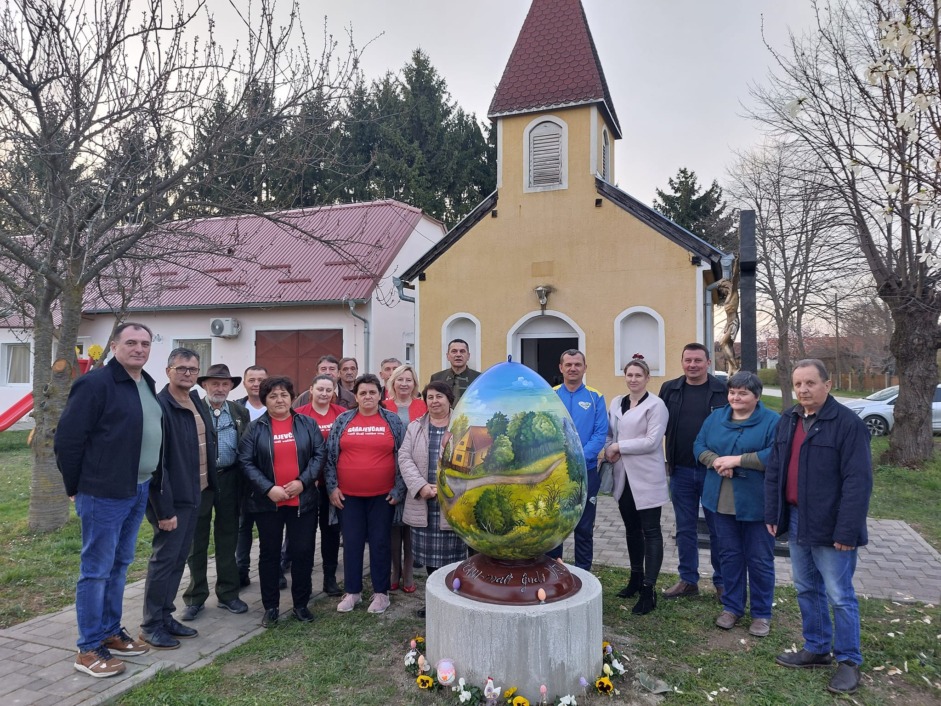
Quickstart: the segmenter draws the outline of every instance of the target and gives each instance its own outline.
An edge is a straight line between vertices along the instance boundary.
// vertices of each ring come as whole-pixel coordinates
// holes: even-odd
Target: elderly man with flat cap
[[[215,477],[201,494],[201,501],[194,540],[187,562],[190,570],[190,582],[183,596],[186,607],[181,618],[185,621],[193,621],[202,610],[210,592],[207,577],[208,552],[211,522],[215,546],[216,580],[215,591],[219,607],[238,614],[247,612],[248,605],[239,598],[240,581],[235,555],[239,522],[241,477],[237,454],[238,443],[250,424],[249,412],[245,407],[227,401],[228,394],[241,383],[241,378],[231,375],[226,364],[214,364],[196,382],[207,392],[202,402],[206,406],[213,423],[207,431],[216,437]]]

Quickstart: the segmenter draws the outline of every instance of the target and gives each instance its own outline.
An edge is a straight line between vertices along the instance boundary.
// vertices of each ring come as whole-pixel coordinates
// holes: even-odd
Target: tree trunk
[[[932,307],[916,306],[909,303],[893,309],[894,328],[890,343],[890,350],[895,357],[900,383],[900,393],[894,408],[894,425],[890,438],[889,448],[882,458],[883,462],[895,465],[915,467],[931,457],[933,445],[931,417],[931,408],[938,379],[937,352],[934,335],[937,329],[938,313]]]
[[[782,404],[782,412],[788,409],[793,405],[792,396],[792,386],[791,371],[792,365],[790,353],[790,335],[789,330],[785,324],[784,326],[778,326],[779,337],[778,342],[777,373],[781,392]]]
[[[69,503],[57,465],[54,453],[54,435],[69,394],[73,373],[77,368],[75,349],[82,298],[81,293],[71,292],[72,296],[63,295],[60,300],[62,315],[57,360],[51,363],[55,325],[50,311],[35,316],[34,325],[34,415],[36,426],[32,441],[33,465],[28,519],[30,530],[37,532],[52,532],[64,526],[69,516]]]

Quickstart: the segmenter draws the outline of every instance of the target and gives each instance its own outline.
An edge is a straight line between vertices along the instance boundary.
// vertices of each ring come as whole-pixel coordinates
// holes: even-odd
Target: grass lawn
[[[30,532],[27,521],[31,463],[31,453],[25,442],[29,432],[0,432],[0,628],[19,623],[41,614],[52,612],[73,603],[81,544],[79,522],[72,509],[67,526],[51,535]],[[131,567],[129,582],[144,577],[152,534],[151,526],[145,521],[139,534],[136,558]]]
[[[312,605],[317,620],[309,626],[290,620],[195,671],[163,674],[123,696],[119,703],[131,705],[315,704],[323,706],[423,706],[445,703],[445,696],[421,693],[404,670],[403,659],[409,640],[424,628],[412,611],[421,604],[422,587],[414,596],[395,595],[392,608],[383,616],[371,616],[361,609],[346,615],[335,613],[333,600]],[[779,588],[772,634],[763,640],[750,637],[742,627],[726,633],[712,624],[720,609],[711,593],[678,601],[662,601],[651,615],[638,617],[615,594],[629,578],[624,570],[598,566],[595,572],[604,587],[604,636],[628,656],[628,674],[636,679],[619,681],[620,696],[579,698],[578,703],[615,704],[657,703],[657,699],[635,685],[638,674],[658,678],[677,691],[666,697],[667,703],[686,704],[724,703],[743,704],[833,704],[836,700],[824,690],[829,672],[790,670],[775,666],[773,655],[800,643],[799,615],[793,589]],[[32,535],[26,525],[30,461],[24,433],[0,433],[0,628],[72,603],[80,545],[75,516],[62,531],[48,535]],[[852,703],[921,705],[941,702],[941,612],[937,606],[905,605],[879,600],[862,600],[863,685]],[[876,468],[872,516],[908,520],[936,547],[941,548],[941,460],[936,459],[922,471]],[[151,532],[145,522],[131,579],[142,578]],[[511,685],[514,676],[500,674],[496,664],[493,675],[503,687]],[[874,440],[874,457],[879,455],[886,440]],[[662,575],[659,586],[669,585],[676,576]]]
[[[333,601],[314,604],[315,622],[308,626],[290,620],[192,672],[166,672],[119,699],[126,706],[209,704],[313,704],[335,706],[424,706],[454,702],[452,694],[435,696],[420,692],[403,667],[403,658],[410,638],[422,633],[424,623],[411,612],[420,602],[397,594],[388,613],[374,617],[359,609],[350,614],[336,614]],[[604,637],[628,656],[627,673],[635,681],[640,674],[661,680],[675,691],[665,699],[670,704],[706,704],[710,694],[717,704],[832,704],[836,701],[824,688],[831,672],[783,669],[774,664],[774,656],[800,642],[800,621],[793,588],[779,589],[772,635],[764,639],[751,638],[743,626],[727,632],[712,626],[719,609],[712,592],[689,600],[662,601],[651,615],[639,617],[630,614],[631,601],[625,603],[615,595],[628,579],[626,570],[603,568],[595,572],[604,586]],[[862,688],[853,703],[922,705],[941,701],[941,662],[938,633],[941,611],[938,607],[905,606],[883,601],[862,601],[862,646],[866,661]],[[627,679],[616,681],[620,696],[579,698],[578,704],[656,704],[656,699]],[[498,685],[511,686],[514,675],[503,675],[495,664],[492,673]],[[676,577],[662,576],[662,586]]]

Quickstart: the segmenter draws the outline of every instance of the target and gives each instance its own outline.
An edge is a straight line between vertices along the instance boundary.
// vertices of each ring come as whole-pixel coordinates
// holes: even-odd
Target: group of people
[[[833,693],[854,693],[858,687],[861,656],[858,603],[852,583],[858,547],[867,544],[866,518],[873,481],[869,434],[859,417],[831,397],[829,373],[822,361],[811,359],[797,361],[791,377],[798,404],[780,415],[761,404],[762,382],[753,372],[737,371],[724,383],[709,374],[710,358],[707,347],[695,342],[685,346],[681,359],[684,376],[662,383],[658,397],[647,390],[651,371],[642,356],[636,356],[623,368],[627,393],[612,400],[603,458],[613,464],[613,493],[624,521],[631,574],[628,583],[617,595],[624,598],[640,595],[631,612],[645,615],[657,606],[656,584],[663,556],[660,508],[672,500],[675,515],[679,581],[661,593],[664,599],[676,599],[699,595],[699,559],[697,528],[700,504],[708,531],[713,585],[722,609],[714,623],[730,631],[750,612],[749,634],[760,638],[770,634],[774,588],[774,539],[787,533],[794,583],[802,618],[804,644],[801,650],[777,655],[776,663],[793,668],[837,667],[827,687]]]
[[[336,610],[347,613],[361,602],[364,549],[368,540],[373,594],[368,611],[381,614],[390,606],[389,590],[414,591],[413,562],[432,570],[467,556],[467,549],[441,516],[436,500],[437,457],[454,402],[479,373],[467,367],[467,343],[459,340],[449,343],[450,367],[419,394],[416,370],[392,357],[382,362],[380,376],[359,373],[356,359],[322,356],[310,389],[296,396],[293,381],[253,364],[239,378],[224,364],[211,365],[203,376],[199,353],[185,348],[173,349],[166,365],[167,384],[161,391],[144,368],[151,354],[152,331],[141,323],[126,323],[115,328],[108,364],[75,380],[56,432],[54,449],[67,494],[72,498],[81,524],[82,548],[75,602],[79,636],[75,669],[95,677],[110,677],[126,670],[121,657],[140,655],[152,649],[173,649],[199,632],[185,623],[197,620],[211,592],[207,576],[210,534],[215,546],[216,576],[215,591],[218,607],[240,615],[249,611],[238,590],[250,583],[249,562],[254,528],[259,538],[258,573],[266,628],[280,619],[280,590],[288,586],[283,572],[290,570],[293,617],[305,623],[314,619],[309,609],[316,533],[320,528],[325,594],[342,597]],[[145,582],[143,616],[136,638],[121,625],[124,585],[144,515],[155,530]],[[174,617],[176,596],[187,564],[191,577],[183,595],[182,623]],[[343,532],[345,594],[336,580]],[[393,525],[398,529],[397,565],[393,576]],[[244,381],[247,395],[237,401],[227,397]]]
[[[310,388],[297,396],[292,380],[252,365],[238,378],[224,365],[212,365],[203,376],[196,352],[175,348],[166,364],[167,384],[158,394],[153,378],[144,371],[153,335],[143,324],[124,323],[115,330],[108,364],[76,380],[56,433],[55,450],[67,493],[73,498],[82,529],[82,552],[76,602],[79,637],[75,669],[100,678],[124,672],[120,657],[173,648],[198,632],[174,619],[174,603],[186,563],[191,570],[181,620],[195,621],[210,594],[207,566],[210,533],[215,543],[217,606],[237,614],[249,609],[237,594],[249,581],[249,558],[254,526],[259,536],[258,573],[266,628],[280,620],[280,593],[289,569],[294,618],[309,623],[316,531],[320,530],[325,594],[341,597],[336,610],[348,613],[362,602],[365,547],[368,541],[372,597],[367,611],[380,614],[390,606],[390,591],[414,592],[413,566],[424,566],[429,573],[467,556],[468,548],[448,525],[437,502],[437,462],[455,403],[480,373],[468,367],[469,345],[459,338],[448,343],[449,368],[434,375],[421,392],[415,370],[392,357],[381,362],[380,375],[360,374],[355,359],[322,356]],[[658,598],[677,599],[699,594],[697,527],[700,504],[709,532],[713,584],[722,608],[715,625],[729,631],[750,611],[749,633],[760,638],[770,633],[774,583],[774,537],[787,533],[805,640],[802,650],[777,656],[779,665],[802,668],[839,664],[828,688],[841,694],[856,691],[861,661],[858,606],[852,584],[857,548],[867,542],[865,521],[872,481],[868,431],[857,416],[831,398],[829,375],[820,360],[799,361],[792,376],[798,404],[781,416],[761,405],[762,383],[752,372],[738,372],[725,383],[709,374],[710,358],[707,347],[693,342],[682,349],[682,377],[662,383],[658,396],[647,390],[652,371],[641,355],[624,366],[626,392],[606,404],[602,393],[584,383],[588,365],[584,352],[571,348],[560,357],[561,384],[554,389],[575,423],[586,459],[588,502],[574,533],[574,564],[591,571],[600,458],[613,466],[613,494],[624,522],[631,575],[618,597],[638,599],[631,612],[640,616],[655,610]],[[123,588],[144,515],[154,527],[140,631],[136,640],[121,626]],[[673,501],[680,580],[658,595],[656,586],[663,558],[661,507]],[[247,397],[230,402],[228,395],[244,380]],[[344,588],[336,581],[342,535]],[[562,545],[548,553],[561,559]]]

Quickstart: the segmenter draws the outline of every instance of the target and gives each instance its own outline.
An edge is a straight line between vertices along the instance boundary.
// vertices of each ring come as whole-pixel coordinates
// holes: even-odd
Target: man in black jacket
[[[697,541],[697,521],[705,477],[707,469],[694,457],[693,444],[705,419],[715,410],[727,405],[728,386],[708,373],[710,358],[708,349],[700,343],[689,343],[684,347],[681,359],[684,376],[663,383],[659,395],[667,407],[669,414],[665,446],[667,469],[670,476],[670,490],[675,515],[679,581],[662,593],[665,599],[697,595],[699,591],[699,553]],[[711,511],[703,510],[709,531],[713,581],[717,595],[721,596],[723,585],[720,569],[716,535]]]
[[[199,355],[190,349],[178,348],[171,351],[166,371],[169,382],[158,395],[164,418],[165,437],[162,472],[156,475],[150,489],[147,517],[155,529],[144,591],[143,617],[140,638],[156,649],[174,649],[180,646],[178,638],[193,638],[198,632],[173,619],[174,603],[196,527],[202,489],[208,487],[213,474],[216,455],[215,440],[210,430],[212,422],[207,409],[193,389],[199,372]]]
[[[143,369],[150,355],[152,334],[147,326],[129,322],[116,327],[110,346],[113,357],[105,366],[75,380],[55,434],[55,455],[67,494],[73,500],[81,525],[82,547],[76,596],[79,653],[74,664],[75,669],[97,678],[117,675],[125,671],[125,664],[115,656],[134,656],[148,652],[148,646],[131,638],[121,625],[122,607],[127,570],[134,557],[138,533],[145,509],[152,475],[159,465],[162,438],[161,409],[155,396],[155,382]]]
[[[182,597],[187,606],[180,618],[185,621],[194,620],[202,610],[210,592],[207,575],[209,540],[212,527],[215,550],[216,580],[215,591],[219,607],[236,614],[247,613],[248,605],[239,598],[239,574],[235,556],[240,512],[241,488],[241,471],[237,459],[238,444],[249,425],[249,411],[244,407],[227,401],[228,394],[241,383],[241,378],[230,374],[227,364],[217,364],[209,367],[206,375],[197,378],[197,382],[207,393],[201,404],[206,406],[212,420],[209,431],[215,439],[216,451],[214,474],[208,487],[202,490],[200,508],[192,547],[187,561],[190,571],[190,582]]]

